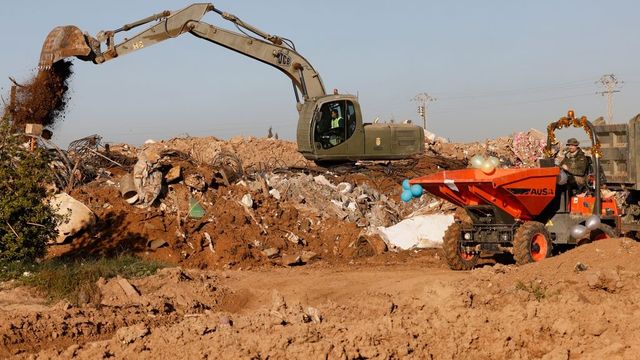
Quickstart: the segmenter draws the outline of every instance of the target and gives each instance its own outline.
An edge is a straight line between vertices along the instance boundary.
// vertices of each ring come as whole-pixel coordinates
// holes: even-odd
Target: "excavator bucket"
[[[42,49],[39,64],[39,68],[44,69],[48,69],[56,62],[68,57],[77,56],[86,56],[91,53],[91,49],[88,45],[85,37],[81,30],[75,26],[60,26],[53,29],[46,38]]]

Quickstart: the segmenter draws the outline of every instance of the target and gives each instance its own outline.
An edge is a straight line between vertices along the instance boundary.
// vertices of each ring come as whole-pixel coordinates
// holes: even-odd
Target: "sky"
[[[269,33],[289,38],[320,74],[328,91],[357,94],[366,122],[378,117],[383,121],[412,119],[419,123],[415,102],[409,100],[423,91],[438,99],[429,105],[427,130],[454,141],[478,141],[532,128],[542,129],[571,109],[592,119],[606,114],[606,98],[595,93],[603,89],[595,83],[604,74],[614,74],[625,83],[614,97],[614,122],[625,122],[639,112],[640,78],[638,37],[640,4],[636,1],[547,0],[531,1],[430,1],[324,0],[242,1],[220,0],[214,5]],[[101,65],[75,60],[70,103],[66,118],[54,130],[54,141],[65,146],[70,140],[99,133],[106,142],[141,143],[148,139],[166,139],[184,135],[229,138],[236,136],[265,136],[271,125],[281,138],[294,140],[298,116],[290,80],[272,67],[186,34]],[[190,2],[166,0],[144,1],[23,0],[7,2],[0,13],[0,93],[7,96],[11,75],[19,81],[29,79],[37,64],[42,43],[50,30],[59,25],[75,25],[94,36],[99,30],[110,30],[164,10],[179,10]],[[214,13],[208,13],[202,21],[229,29],[233,26]]]

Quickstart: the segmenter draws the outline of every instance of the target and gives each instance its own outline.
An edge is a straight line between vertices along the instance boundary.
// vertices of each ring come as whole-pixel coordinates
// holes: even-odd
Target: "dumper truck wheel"
[[[532,262],[540,261],[551,256],[552,246],[550,234],[542,223],[533,221],[529,221],[521,225],[516,232],[513,241],[513,253],[516,264],[520,265]]]
[[[619,235],[615,229],[610,226],[606,224],[600,224],[597,229],[592,230],[589,237],[590,241],[594,241],[618,237]]]
[[[461,225],[457,223],[454,223],[449,226],[444,235],[443,242],[443,248],[444,256],[449,267],[454,270],[469,270],[474,268],[477,263],[479,256],[477,252],[467,252],[463,251],[461,241]]]

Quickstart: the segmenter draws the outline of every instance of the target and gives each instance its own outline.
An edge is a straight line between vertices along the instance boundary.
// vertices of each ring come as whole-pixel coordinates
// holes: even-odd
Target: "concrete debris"
[[[185,185],[186,185],[192,189],[195,190],[202,192],[205,191],[207,185],[205,179],[202,175],[198,174],[189,174],[184,180]]]
[[[306,323],[311,322],[315,324],[318,324],[322,322],[322,317],[320,312],[317,308],[311,307],[307,307],[304,314],[303,315],[303,321]]]
[[[512,144],[513,148],[513,152],[517,158],[518,162],[517,164],[521,167],[533,167],[537,166],[537,160],[543,156],[543,151],[546,144],[546,134],[534,129],[532,129],[527,132],[519,132],[514,134]]]
[[[269,194],[275,198],[276,200],[280,200],[281,199],[281,195],[279,191],[276,189],[271,189],[270,191],[269,189]]]
[[[534,129],[528,131],[515,133],[511,136],[507,137],[500,137],[482,142],[476,142],[463,144],[457,143],[449,143],[447,140],[425,131],[425,142],[427,153],[454,159],[467,161],[475,155],[494,156],[498,158],[503,166],[512,167],[535,167],[538,159],[543,156],[543,149],[546,145],[546,134]]]
[[[50,200],[50,205],[58,215],[62,218],[57,227],[58,235],[55,241],[56,243],[61,244],[65,242],[67,238],[75,235],[82,230],[94,224],[96,220],[96,217],[92,210],[87,207],[86,205],[72,197],[66,193],[60,193],[53,196]]]
[[[233,326],[233,321],[228,316],[224,315],[219,318],[218,325],[222,327],[229,327]]]
[[[425,142],[430,143],[428,144],[443,143],[448,143],[449,141],[445,138],[438,136],[435,134],[425,129],[424,132]]]
[[[158,153],[153,153],[141,152],[138,157],[138,160],[133,169],[133,180],[139,197],[138,199],[142,204],[143,207],[147,207],[153,204],[160,194],[162,187],[163,174],[157,169],[159,157]]]
[[[119,276],[117,278],[118,285],[119,284],[127,296],[131,298],[137,298],[141,295],[140,294],[137,290],[137,289],[132,286],[127,279],[126,279]]]
[[[389,227],[379,227],[378,230],[381,236],[389,245],[396,246],[404,250],[415,248],[420,248],[441,247],[445,231],[454,221],[454,216],[451,214],[434,214],[432,215],[422,215],[413,217],[406,219],[399,223]]]
[[[304,263],[308,263],[314,260],[318,259],[318,254],[312,251],[303,251],[301,255],[301,261]]]
[[[287,232],[287,235],[285,236],[289,241],[295,245],[303,244],[305,243],[303,239],[302,239],[297,235],[291,232]]]
[[[120,328],[116,333],[116,338],[123,344],[127,345],[132,343],[147,336],[150,332],[149,328],[143,324],[138,324],[132,326]]]
[[[297,200],[297,207],[301,210],[313,213],[322,218],[333,218],[359,224],[363,227],[389,226],[397,222],[400,217],[400,213],[397,203],[365,184],[358,186],[343,182],[336,186],[331,183],[325,176],[315,176],[300,174],[271,174],[268,179],[273,188],[278,190],[283,201],[290,200]]]
[[[313,181],[318,184],[321,185],[333,188],[335,188],[335,186],[323,175],[319,175],[314,177],[313,176]]]
[[[204,237],[207,241],[207,245],[209,249],[212,253],[216,253],[215,252],[213,244],[213,240],[211,236],[208,232],[204,232]]]
[[[291,255],[286,255],[282,256],[281,263],[282,265],[287,266],[303,265],[302,259],[300,255],[293,254]]]
[[[167,173],[165,176],[165,181],[170,184],[171,183],[175,182],[181,179],[182,175],[182,167],[180,166],[173,166]]]
[[[337,185],[336,186],[337,191],[342,194],[346,194],[350,193],[353,189],[353,185],[347,182],[342,182]]]
[[[576,272],[582,272],[588,270],[589,266],[583,263],[579,262],[577,262],[574,268]]]
[[[240,201],[241,203],[241,204],[247,208],[252,208],[253,206],[253,200],[250,194],[244,194]]]
[[[262,254],[268,258],[271,259],[276,257],[279,256],[280,252],[281,251],[277,248],[269,248],[262,250]]]
[[[149,248],[151,250],[156,250],[163,247],[168,246],[168,244],[165,240],[159,239],[155,239],[157,240],[151,240],[147,242],[147,248]]]

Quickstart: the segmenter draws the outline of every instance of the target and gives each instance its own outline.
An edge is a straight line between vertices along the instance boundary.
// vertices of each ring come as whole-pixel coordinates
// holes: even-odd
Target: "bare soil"
[[[321,261],[306,267],[216,271],[167,269],[155,276],[131,281],[141,296],[128,297],[114,280],[100,283],[103,298],[99,304],[76,307],[63,303],[47,306],[33,294],[6,286],[0,292],[0,332],[2,340],[0,355],[22,358],[233,358],[260,359],[271,358],[328,359],[459,358],[492,359],[595,359],[610,358],[635,359],[639,350],[640,282],[640,244],[628,239],[611,239],[585,245],[544,261],[524,266],[487,265],[468,272],[453,272],[444,267],[435,250],[376,256],[340,266]],[[586,270],[576,270],[576,263],[586,264]]]

